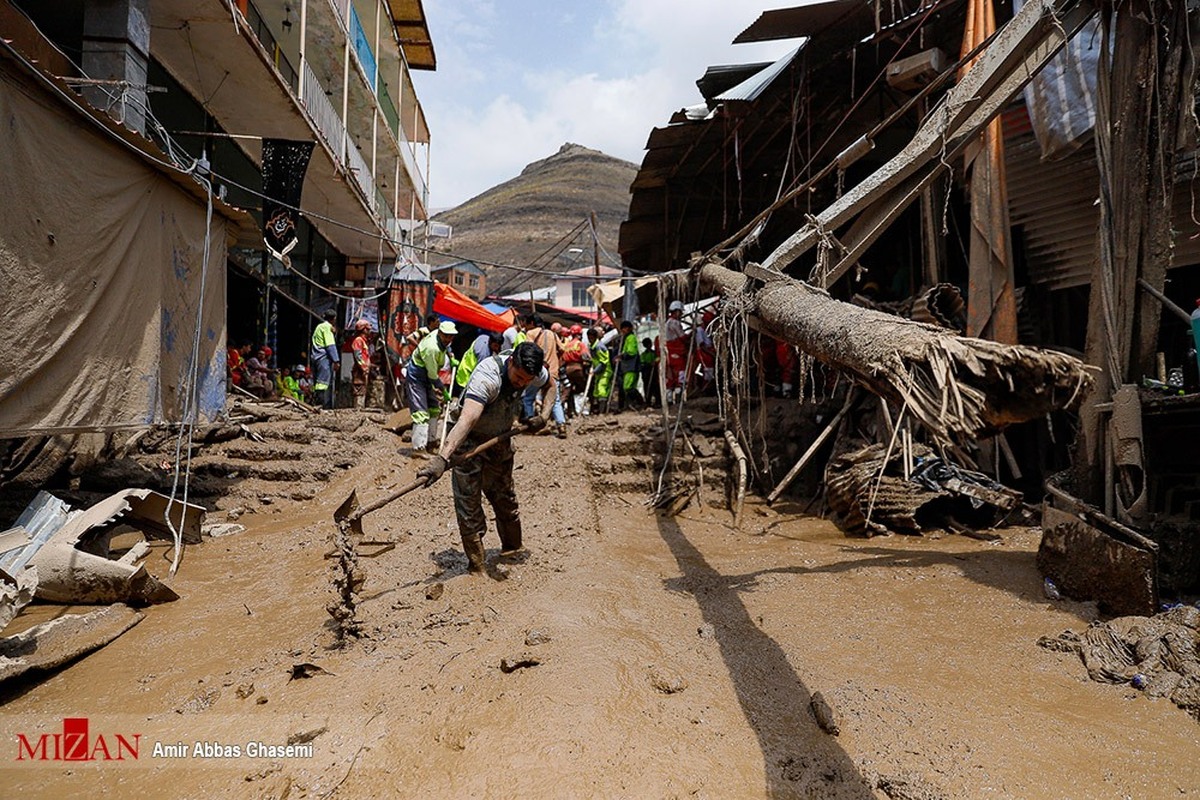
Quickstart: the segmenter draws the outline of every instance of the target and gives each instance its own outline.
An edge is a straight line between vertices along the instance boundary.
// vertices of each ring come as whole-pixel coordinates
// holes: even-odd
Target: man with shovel
[[[523,342],[510,354],[501,354],[485,358],[475,369],[465,390],[462,411],[458,420],[435,456],[416,473],[431,485],[444,473],[453,454],[465,443],[470,448],[512,429],[512,424],[522,411],[522,395],[528,387],[544,388],[546,414],[553,407],[557,392],[556,382],[544,366],[545,355],[533,342]],[[485,550],[482,537],[487,530],[480,494],[486,496],[495,513],[497,529],[501,542],[501,558],[515,555],[522,550],[522,532],[513,480],[514,451],[510,439],[505,439],[472,458],[458,462],[453,468],[452,484],[455,507],[461,537],[471,573],[485,573]],[[546,426],[546,416],[533,416],[523,420],[526,431],[535,432]]]

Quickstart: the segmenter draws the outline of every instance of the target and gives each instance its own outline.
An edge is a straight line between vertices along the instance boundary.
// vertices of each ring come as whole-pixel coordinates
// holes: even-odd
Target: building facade
[[[68,7],[25,0],[0,0],[8,17],[21,17],[42,41],[15,42],[24,49],[48,48],[63,55],[65,78],[93,106],[102,109],[180,163],[196,162],[224,201],[261,219],[263,198],[262,143],[264,139],[314,143],[303,181],[295,245],[287,265],[267,255],[260,236],[244,234],[228,247],[228,339],[269,344],[282,363],[295,363],[307,350],[307,335],[324,309],[347,306],[335,293],[382,281],[409,252],[410,232],[426,220],[430,134],[413,86],[412,71],[437,66],[421,0],[153,0],[85,1]]]
[[[446,265],[431,268],[430,273],[433,279],[451,286],[476,301],[482,301],[487,295],[487,277],[485,271],[475,263],[469,260],[465,260]]]

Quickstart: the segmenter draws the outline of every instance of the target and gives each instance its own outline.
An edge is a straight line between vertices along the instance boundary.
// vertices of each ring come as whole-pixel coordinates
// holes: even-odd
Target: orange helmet
[[[582,334],[583,329],[580,324],[577,323],[570,326],[569,332],[573,335],[578,335]],[[1200,302],[1197,303],[1200,305]]]

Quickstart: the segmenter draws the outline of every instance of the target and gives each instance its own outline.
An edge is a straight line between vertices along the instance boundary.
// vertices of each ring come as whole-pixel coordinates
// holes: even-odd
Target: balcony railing
[[[334,10],[336,16],[344,31],[345,30],[347,9],[350,0],[329,0],[330,5]]]
[[[304,75],[302,103],[309,114],[315,126],[333,153],[335,161],[339,164],[343,164],[343,146],[345,128],[337,113],[328,99],[323,86],[306,62],[303,64]]]
[[[351,6],[350,13],[350,29],[351,47],[363,71],[368,87],[375,93],[377,65],[375,56],[371,47],[370,40],[362,26],[356,10]]]
[[[285,55],[283,50],[268,28],[257,8],[252,4],[248,4],[246,18],[256,37],[266,50],[278,72],[294,93],[298,91],[298,75]]]
[[[347,141],[346,152],[346,167],[354,177],[371,209],[375,211],[376,201],[376,192],[374,179],[366,162],[353,142]]]
[[[399,131],[399,115],[385,83],[382,80],[379,85],[378,98],[380,108],[392,133],[399,139],[403,136]]]

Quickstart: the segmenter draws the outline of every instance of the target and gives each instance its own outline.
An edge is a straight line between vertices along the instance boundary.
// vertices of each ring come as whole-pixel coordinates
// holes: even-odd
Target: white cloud
[[[432,31],[439,61],[438,76],[419,80],[418,88],[433,133],[432,206],[455,205],[519,173],[526,163],[547,157],[567,140],[639,163],[651,128],[666,123],[673,111],[701,100],[694,83],[708,65],[770,60],[795,46],[795,42],[729,47],[730,40],[756,19],[764,5],[730,0],[616,0],[591,31],[596,63],[546,64],[537,49],[520,46],[521,36],[505,34],[504,25],[537,25],[527,19],[506,19],[490,1],[468,0],[455,4],[446,0],[425,7],[438,17]]]

